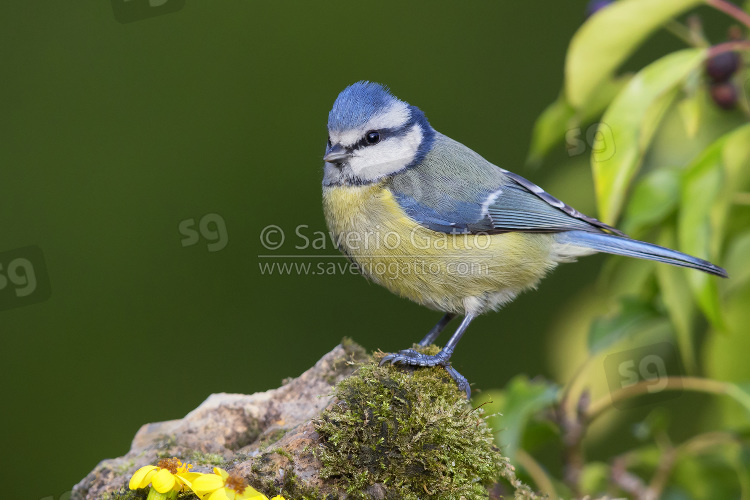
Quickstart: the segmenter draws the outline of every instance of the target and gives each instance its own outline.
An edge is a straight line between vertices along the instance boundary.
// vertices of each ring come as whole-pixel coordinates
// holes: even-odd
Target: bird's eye
[[[372,145],[377,144],[380,140],[380,133],[377,131],[373,130],[366,133],[365,137],[368,143]]]
[[[330,148],[332,145],[331,141],[330,136],[328,136],[327,141],[327,146]]]

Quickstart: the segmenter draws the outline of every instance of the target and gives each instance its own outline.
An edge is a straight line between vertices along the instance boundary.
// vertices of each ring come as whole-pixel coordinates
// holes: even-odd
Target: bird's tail
[[[636,240],[604,233],[597,233],[582,231],[568,231],[557,234],[557,239],[559,243],[607,253],[644,259],[667,263],[673,265],[696,269],[707,273],[726,278],[728,277],[726,270],[709,262],[680,252],[656,245]]]

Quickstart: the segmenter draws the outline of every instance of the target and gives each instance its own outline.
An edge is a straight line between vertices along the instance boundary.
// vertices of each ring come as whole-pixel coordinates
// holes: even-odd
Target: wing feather
[[[546,233],[569,231],[606,232],[624,236],[622,232],[578,211],[551,195],[535,184],[518,175],[495,166],[467,147],[443,135],[438,133],[433,148],[420,163],[393,177],[386,183],[396,200],[407,215],[420,224],[435,231],[449,233],[481,233],[529,232]]]

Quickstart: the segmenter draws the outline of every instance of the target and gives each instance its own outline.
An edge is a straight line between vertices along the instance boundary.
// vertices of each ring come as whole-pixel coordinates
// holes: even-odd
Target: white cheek
[[[376,145],[365,147],[357,151],[349,163],[354,173],[361,179],[371,181],[392,174],[401,170],[413,161],[422,139],[422,132],[420,126],[416,125],[403,137],[386,140]]]

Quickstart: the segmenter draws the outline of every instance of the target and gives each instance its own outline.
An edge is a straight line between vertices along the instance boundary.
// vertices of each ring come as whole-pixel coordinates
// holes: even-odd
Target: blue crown
[[[393,96],[387,88],[377,83],[366,81],[359,81],[343,90],[337,98],[329,114],[328,123],[328,130],[339,131],[349,130],[360,127],[378,113],[394,102],[401,102]]]

